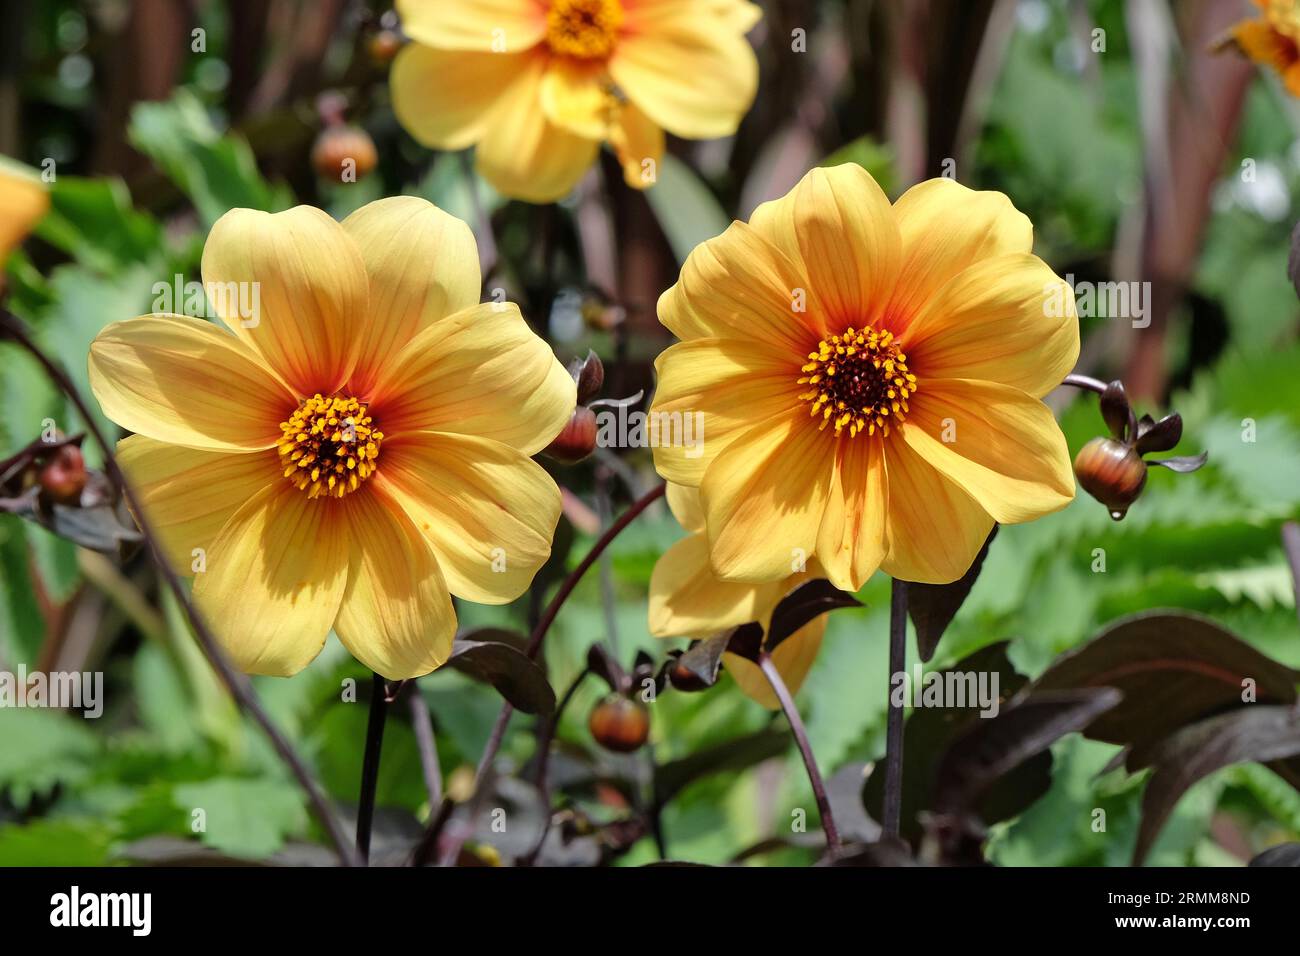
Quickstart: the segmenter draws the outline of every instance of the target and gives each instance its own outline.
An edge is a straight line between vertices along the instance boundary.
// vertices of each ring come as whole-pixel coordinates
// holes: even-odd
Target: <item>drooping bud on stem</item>
[[[593,738],[604,748],[619,753],[630,753],[636,751],[646,742],[649,732],[649,710],[637,700],[617,694],[610,694],[600,701],[590,714],[588,725]]]
[[[1146,482],[1147,468],[1140,455],[1132,446],[1111,438],[1097,437],[1085,444],[1076,457],[1074,463],[1074,471],[1080,483],[1087,492],[1107,507],[1115,521],[1123,518],[1131,504],[1139,497]]]

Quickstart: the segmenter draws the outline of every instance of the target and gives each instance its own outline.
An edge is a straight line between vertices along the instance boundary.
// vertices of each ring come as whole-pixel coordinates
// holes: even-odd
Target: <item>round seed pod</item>
[[[342,182],[355,182],[369,174],[376,166],[378,159],[377,151],[373,141],[365,130],[354,126],[331,126],[322,131],[314,144],[311,157],[314,168],[322,178]]]
[[[600,701],[590,714],[588,725],[593,738],[605,749],[620,753],[631,753],[640,748],[648,738],[650,721],[648,709],[641,702],[616,694],[610,694]]]
[[[596,447],[597,435],[597,426],[595,414],[591,409],[584,406],[577,406],[561,432],[544,451],[546,455],[564,464],[575,464],[589,457]]]
[[[83,455],[80,449],[73,445],[64,445],[54,451],[41,467],[38,474],[38,482],[41,487],[42,496],[53,502],[68,505],[79,504],[87,478]]]
[[[1074,460],[1074,471],[1081,485],[1089,494],[1108,508],[1113,519],[1119,520],[1125,515],[1129,507],[1141,495],[1147,476],[1147,466],[1135,448],[1112,438],[1098,437],[1085,444]]]

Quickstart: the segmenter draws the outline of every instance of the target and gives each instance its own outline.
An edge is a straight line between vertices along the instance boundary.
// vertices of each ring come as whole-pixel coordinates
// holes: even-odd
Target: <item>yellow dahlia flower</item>
[[[39,177],[33,170],[0,156],[0,267],[3,267],[11,251],[16,248],[49,208],[48,193]]]
[[[201,319],[155,314],[109,325],[91,345],[90,385],[108,417],[136,434],[119,443],[118,456],[176,569],[195,573],[194,597],[239,667],[254,674],[291,675],[316,657],[332,627],[355,658],[390,680],[418,676],[442,664],[449,652],[456,623],[450,595],[484,603],[502,603],[519,596],[548,555],[560,508],[558,488],[531,458],[560,431],[576,403],[574,381],[510,303],[479,304],[480,272],[474,237],[466,225],[419,198],[402,197],[370,203],[339,224],[320,210],[303,206],[278,214],[233,209],[215,224],[203,250],[202,276],[226,329]],[[256,315],[239,307],[260,300]]]
[[[749,0],[397,0],[404,30],[414,41],[397,56],[391,75],[392,102],[399,121],[419,142],[433,148],[454,150],[476,145],[478,171],[502,193],[535,202],[555,201],[568,193],[591,164],[602,141],[614,146],[629,185],[643,189],[653,184],[664,146],[664,130],[686,138],[703,139],[732,135],[755,96],[758,70],[755,54],[744,36],[762,14]]]
[[[1257,63],[1273,67],[1281,77],[1288,91],[1295,96],[1300,96],[1300,9],[1295,0],[1254,0],[1255,5],[1263,11],[1262,19],[1242,21],[1232,28],[1230,35],[1244,54]]]
[[[654,566],[650,583],[649,622],[651,633],[658,637],[705,636],[756,621],[767,631],[776,603],[805,581],[821,576],[814,562],[782,579],[764,583],[748,583],[722,580],[711,570],[704,516],[697,489],[669,482],[666,495],[671,512],[689,534],[666,551]],[[823,613],[783,640],[772,653],[773,662],[793,695],[802,684],[822,643],[827,619]],[[758,666],[741,656],[727,652],[723,663],[744,693],[767,708],[776,709],[781,705]]]
[[[974,191],[942,178],[913,187],[893,205],[862,167],[846,165],[809,172],[793,191],[694,250],[658,306],[659,320],[682,340],[657,359],[658,389],[651,410],[653,421],[672,422],[677,414],[703,414],[703,443],[670,445],[671,428],[662,424],[654,461],[662,477],[700,490],[712,570],[725,581],[762,582],[787,578],[792,559],[815,559],[835,586],[855,592],[878,567],[899,579],[948,583],[964,574],[995,522],[1018,523],[1055,511],[1073,499],[1074,485],[1065,439],[1041,398],[1072,369],[1080,344],[1072,290],[1031,252],[1032,224],[1000,193]]]

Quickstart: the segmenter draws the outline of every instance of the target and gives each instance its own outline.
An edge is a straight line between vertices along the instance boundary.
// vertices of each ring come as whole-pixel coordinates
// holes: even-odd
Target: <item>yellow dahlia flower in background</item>
[[[1242,21],[1231,29],[1230,37],[1247,57],[1257,63],[1273,67],[1282,79],[1288,91],[1295,96],[1300,96],[1300,9],[1295,0],[1254,0],[1255,5],[1263,11],[1260,19]]]
[[[404,31],[414,40],[396,57],[391,76],[392,101],[399,121],[418,141],[431,148],[455,150],[476,146],[478,172],[503,194],[535,202],[555,201],[571,191],[606,141],[616,150],[628,185],[643,189],[653,184],[664,146],[664,130],[685,138],[704,139],[731,136],[751,104],[757,87],[757,59],[745,36],[762,15],[748,0],[397,0]]]
[[[151,315],[109,325],[90,348],[90,384],[106,415],[135,434],[119,443],[118,457],[177,570],[195,572],[194,598],[239,668],[257,674],[292,675],[316,657],[332,627],[353,656],[389,680],[422,675],[448,657],[456,624],[451,594],[482,603],[504,603],[520,595],[547,556],[560,509],[559,489],[531,458],[562,429],[576,402],[573,380],[512,304],[479,304],[481,269],[469,227],[423,200],[403,196],[370,203],[339,224],[319,209],[300,207],[275,215],[238,208],[216,222],[204,248],[201,272],[208,288],[259,289],[260,311],[248,318],[235,294],[213,296],[226,327],[177,315]]]
[[[0,156],[0,269],[4,266],[11,251],[18,246],[49,208],[49,195],[38,174],[27,167]],[[0,287],[4,277],[0,276]]]
[[[804,582],[822,576],[814,563],[807,566],[806,570],[775,581],[757,584],[719,580],[710,567],[704,517],[697,489],[669,482],[666,495],[670,509],[688,535],[668,549],[655,564],[650,582],[649,623],[651,633],[658,637],[704,637],[751,622],[758,622],[767,632],[776,603]],[[821,645],[827,622],[823,613],[783,640],[772,653],[773,662],[793,696],[802,684]],[[723,658],[725,667],[745,694],[769,709],[781,706],[759,666],[738,654],[726,653]]]
[[[835,586],[855,592],[877,568],[904,580],[943,584],[958,579],[972,563],[994,522],[1017,523],[1058,510],[1073,498],[1074,484],[1065,439],[1041,397],[1058,385],[1077,360],[1079,337],[1072,290],[1031,252],[1032,226],[1001,193],[973,191],[945,178],[920,183],[891,205],[874,180],[858,165],[813,170],[788,194],[694,250],[675,284],[658,301],[659,320],[682,340],[657,359],[658,389],[650,413],[703,413],[703,447],[670,446],[662,436],[654,454],[657,469],[668,481],[700,489],[712,570],[726,581],[767,582],[787,578],[793,557],[815,559]]]

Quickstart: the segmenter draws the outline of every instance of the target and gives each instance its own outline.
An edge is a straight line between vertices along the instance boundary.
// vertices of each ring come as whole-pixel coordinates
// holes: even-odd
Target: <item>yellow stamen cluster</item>
[[[351,397],[336,396],[324,397],[319,392],[302,403],[289,419],[280,425],[283,436],[278,442],[278,451],[285,477],[311,498],[324,495],[339,498],[354,490],[375,471],[383,433],[374,428],[366,405]]]
[[[909,410],[907,398],[917,391],[917,377],[908,371],[905,357],[890,331],[849,327],[845,331],[822,340],[816,350],[808,354],[809,361],[800,370],[805,373],[797,384],[811,386],[799,396],[812,404],[810,414],[822,416],[821,429],[832,423],[837,436],[847,427],[851,438],[862,432],[873,436],[878,428],[888,436],[891,422],[902,422]]]
[[[620,0],[552,0],[547,16],[546,42],[554,53],[585,60],[605,59],[613,52],[623,19],[623,11]]]

